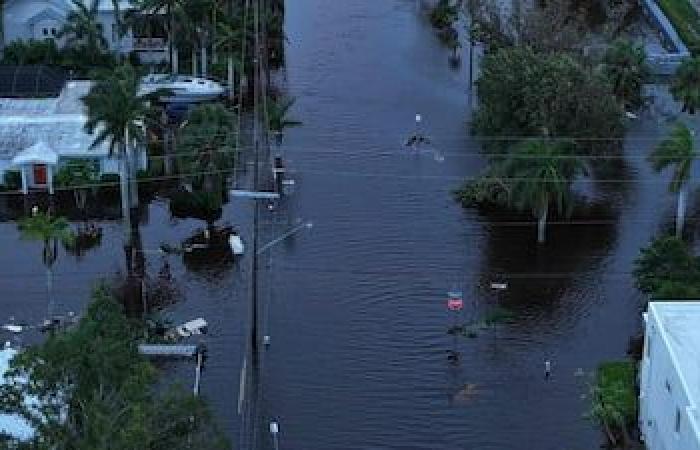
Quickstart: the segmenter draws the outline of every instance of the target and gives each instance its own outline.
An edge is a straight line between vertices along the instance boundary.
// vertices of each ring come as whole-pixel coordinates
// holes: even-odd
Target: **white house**
[[[74,7],[72,0],[5,0],[3,15],[4,44],[17,40],[30,40],[55,39],[60,46],[57,35],[62,26],[67,15]],[[116,24],[116,18],[113,0],[98,0],[98,20],[101,25],[110,50],[125,54],[135,51],[143,62],[156,62],[169,60],[168,45],[163,27],[138,27],[139,29],[129,30],[126,35],[120,38]],[[130,0],[119,0],[119,8],[122,14],[132,8]],[[80,0],[90,6],[93,0]],[[144,21],[148,20],[154,22],[153,18],[144,17]]]
[[[118,173],[118,161],[110,157],[108,145],[104,144],[91,149],[95,136],[86,132],[84,128],[87,119],[81,99],[89,90],[91,81],[71,81],[66,84],[59,97],[42,99],[20,99],[0,98],[0,182],[3,182],[5,173],[10,170],[18,170],[21,174],[23,192],[27,193],[29,189],[44,189],[53,192],[53,176],[59,167],[72,159],[89,159],[97,162],[101,174]],[[140,147],[136,152],[138,169],[145,169],[147,165],[146,151]]]
[[[645,315],[645,333],[644,350],[640,373],[640,410],[639,425],[648,450],[700,450],[700,412],[697,408],[700,403],[700,302],[651,302]]]

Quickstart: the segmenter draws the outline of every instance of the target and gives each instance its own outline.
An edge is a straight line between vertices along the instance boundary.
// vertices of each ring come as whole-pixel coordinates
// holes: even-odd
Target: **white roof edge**
[[[685,378],[685,374],[680,370],[681,366],[673,346],[670,341],[668,334],[661,321],[661,309],[676,306],[689,306],[694,305],[700,312],[700,301],[655,301],[649,303],[649,310],[653,312],[652,316],[658,332],[666,347],[683,389],[690,404],[685,408],[688,412],[693,411],[697,411],[697,403],[700,399],[693,398],[692,393]],[[692,420],[693,426],[696,432],[696,436],[700,436],[698,427],[697,420]],[[689,414],[689,416],[695,418],[695,414]]]

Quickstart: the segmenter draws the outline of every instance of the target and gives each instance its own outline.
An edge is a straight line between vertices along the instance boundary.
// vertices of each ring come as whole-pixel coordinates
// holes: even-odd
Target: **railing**
[[[691,55],[686,46],[671,23],[656,2],[656,0],[640,0],[643,12],[650,21],[657,29],[662,41],[666,46],[671,48],[673,52],[666,54],[647,54],[647,61],[653,73],[657,75],[673,75],[683,59]]]
[[[153,37],[134,37],[133,42],[133,49],[138,51],[139,50],[163,50],[167,47],[167,42],[166,38]]]

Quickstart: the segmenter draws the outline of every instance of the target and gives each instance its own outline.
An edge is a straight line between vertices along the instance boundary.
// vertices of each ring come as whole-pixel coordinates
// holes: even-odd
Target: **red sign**
[[[452,311],[457,311],[462,309],[463,307],[463,300],[460,298],[454,298],[452,297],[448,299],[447,304],[448,309]]]

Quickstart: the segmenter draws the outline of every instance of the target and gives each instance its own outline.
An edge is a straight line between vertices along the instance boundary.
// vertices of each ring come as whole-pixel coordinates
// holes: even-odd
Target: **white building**
[[[94,135],[87,133],[84,128],[87,119],[81,99],[89,90],[91,81],[72,81],[67,83],[58,98],[28,99],[0,98],[0,184],[4,181],[4,174],[10,170],[20,171],[22,180],[22,189],[25,194],[30,189],[39,189],[53,192],[53,176],[61,165],[73,159],[93,159],[98,165],[100,174],[118,173],[118,160],[110,157],[107,143],[90,149],[94,139]],[[145,169],[147,165],[146,151],[141,147],[137,152],[137,169]]]
[[[640,373],[640,429],[649,450],[700,450],[700,412],[697,408],[700,403],[700,302],[651,302],[644,316],[646,324],[644,350]]]
[[[74,7],[71,0],[5,0],[3,10],[4,43],[8,44],[16,40],[33,40],[54,39],[60,45],[57,35],[61,28],[67,15]],[[162,27],[139,27],[143,30],[129,30],[126,35],[120,38],[117,27],[114,5],[112,0],[98,0],[98,20],[102,27],[104,35],[111,51],[126,54],[135,51],[143,62],[154,62],[163,61],[169,58],[167,41]],[[119,0],[119,7],[122,14],[132,8],[130,0]],[[81,0],[90,7],[93,0]],[[143,17],[144,21],[154,19]]]

